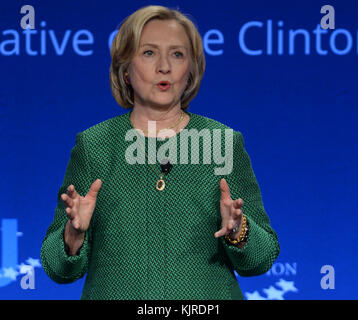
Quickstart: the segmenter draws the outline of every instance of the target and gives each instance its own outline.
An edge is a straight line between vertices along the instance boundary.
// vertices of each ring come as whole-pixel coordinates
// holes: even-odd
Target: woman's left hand
[[[241,198],[234,200],[231,198],[229,186],[224,178],[220,180],[220,187],[221,193],[220,206],[222,221],[222,228],[213,235],[217,238],[229,234],[233,229],[234,227],[238,226],[238,231],[232,235],[232,238],[235,239],[240,235],[242,226],[242,214],[243,216],[242,207],[244,202]]]

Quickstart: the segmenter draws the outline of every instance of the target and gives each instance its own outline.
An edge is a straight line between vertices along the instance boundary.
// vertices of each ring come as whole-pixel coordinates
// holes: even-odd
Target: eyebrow
[[[171,49],[182,48],[186,50],[187,50],[187,47],[182,45],[172,45],[168,47]],[[140,48],[146,46],[151,46],[156,48],[160,47],[158,45],[150,43],[144,43],[146,44],[142,44],[140,47]]]

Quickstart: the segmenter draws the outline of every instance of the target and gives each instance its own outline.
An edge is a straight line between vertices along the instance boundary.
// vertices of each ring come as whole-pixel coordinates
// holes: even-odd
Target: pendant
[[[159,192],[160,191],[164,190],[165,186],[165,183],[163,179],[161,177],[156,183],[156,188]]]

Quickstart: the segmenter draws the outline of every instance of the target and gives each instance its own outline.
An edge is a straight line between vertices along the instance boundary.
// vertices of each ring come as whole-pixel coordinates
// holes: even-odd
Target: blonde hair
[[[138,50],[141,33],[145,24],[154,19],[165,20],[176,20],[179,24],[183,26],[190,42],[191,69],[189,77],[189,84],[183,93],[181,99],[181,109],[188,109],[189,103],[196,95],[199,89],[205,68],[205,56],[203,51],[202,40],[200,35],[194,24],[188,17],[177,10],[171,9],[161,6],[146,6],[136,11],[125,19],[113,41],[111,47],[111,56],[112,60],[110,68],[110,83],[112,94],[119,105],[127,109],[133,107],[134,103],[132,87],[126,83],[124,75],[132,59]]]

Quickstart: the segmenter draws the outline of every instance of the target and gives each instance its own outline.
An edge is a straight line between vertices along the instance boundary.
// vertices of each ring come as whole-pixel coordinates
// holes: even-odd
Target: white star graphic
[[[29,272],[33,272],[33,268],[34,269],[31,265],[26,265],[28,264],[21,263],[21,265],[18,265],[19,271],[22,274],[28,274]]]
[[[19,265],[17,265],[17,267],[20,272],[21,273],[22,273],[21,270],[22,269],[25,267],[26,269],[27,264],[22,263]]]
[[[248,301],[249,300],[267,300],[267,299],[260,295],[258,291],[254,291],[253,293],[246,292],[245,294]]]
[[[34,259],[30,257],[25,261],[31,266],[34,267],[41,267],[41,265],[39,261],[39,259]]]
[[[275,283],[277,284],[276,285],[282,288],[282,289],[285,293],[290,291],[295,292],[299,291],[298,290],[294,285],[294,282],[292,281],[285,281],[284,279],[280,279],[280,281]]]
[[[9,268],[3,268],[4,273],[3,276],[7,278],[9,278],[13,280],[16,280],[16,278],[19,274],[16,270],[11,267]]]
[[[267,299],[272,300],[276,299],[279,300],[284,300],[283,297],[284,291],[278,290],[272,286],[271,286],[267,289],[263,289],[263,290],[266,294],[267,295]]]

